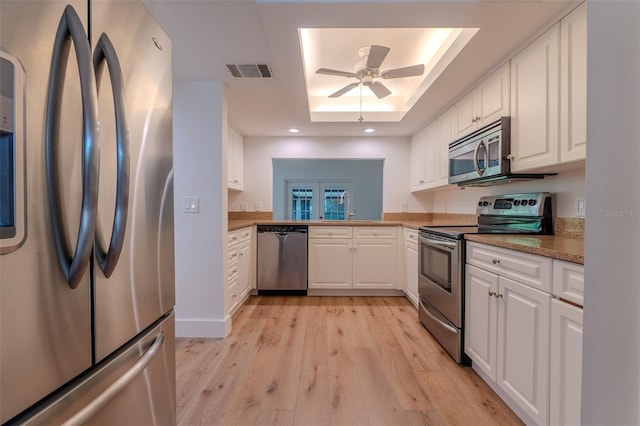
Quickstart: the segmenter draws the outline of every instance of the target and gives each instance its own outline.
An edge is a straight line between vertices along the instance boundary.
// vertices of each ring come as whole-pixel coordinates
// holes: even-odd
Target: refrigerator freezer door
[[[172,141],[172,112],[171,42],[140,2],[126,1],[101,1],[92,3],[92,45],[95,51],[101,37],[108,37],[119,59],[124,87],[124,107],[128,128],[128,167],[129,171],[128,196],[126,212],[120,212],[114,223],[117,200],[127,188],[117,189],[119,160],[122,168],[126,162],[120,160],[124,150],[118,150],[115,99],[119,97],[114,78],[117,74],[109,62],[97,66],[101,136],[100,182],[95,273],[95,320],[96,358],[98,362],[174,307]],[[116,263],[104,268],[110,242],[119,230],[124,230],[122,249]]]
[[[46,425],[87,424],[93,426],[132,425],[176,425],[175,388],[175,345],[174,316],[172,312],[156,325],[99,365],[93,374],[61,393],[60,397],[28,419],[18,419],[26,425]]]
[[[49,203],[46,180],[44,139],[47,91],[54,38],[65,6],[71,3],[86,29],[87,1],[50,2],[0,0],[0,49],[20,61],[25,78],[24,121],[15,125],[23,126],[25,134],[25,163],[16,165],[17,173],[24,173],[26,185],[26,237],[23,245],[13,252],[0,255],[0,398],[0,423],[3,423],[91,366],[91,300],[89,267],[81,275],[77,288],[72,290],[59,265],[52,235]],[[56,164],[60,180],[62,215],[65,226],[61,233],[69,245],[69,257],[73,252],[80,224],[82,185],[82,111],[78,67],[76,59],[76,47],[72,42],[67,61],[61,110],[65,112],[60,123],[59,159]]]

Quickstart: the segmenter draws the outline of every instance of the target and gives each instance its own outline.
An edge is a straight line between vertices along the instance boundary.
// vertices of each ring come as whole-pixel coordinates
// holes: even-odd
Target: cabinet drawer
[[[553,260],[553,294],[561,298],[571,302],[583,305],[584,291],[584,266],[579,264],[558,260]]]
[[[252,228],[248,227],[247,228],[243,228],[237,231],[238,233],[238,242],[242,242],[249,241],[251,238],[252,232]]]
[[[397,237],[397,231],[396,227],[370,227],[358,226],[353,228],[353,238],[382,238],[389,239],[387,238],[396,239]]]
[[[237,281],[239,268],[237,263],[234,263],[228,266],[228,285],[230,286],[236,283]]]
[[[549,293],[552,291],[552,259],[536,255],[513,250],[490,246],[473,242],[469,242],[467,246],[467,263],[508,278],[514,279],[519,282]]]
[[[234,231],[232,232],[228,232],[227,236],[227,240],[228,246],[231,246],[237,243],[238,241],[239,236],[238,235],[238,231]]]
[[[404,236],[405,240],[407,243],[411,243],[418,244],[418,230],[413,229],[409,228],[404,228]]]
[[[229,264],[230,264],[238,259],[238,248],[234,246],[234,247],[228,249],[227,254],[227,259]]]
[[[313,227],[309,227],[309,238],[352,238],[353,234],[352,227],[348,226],[337,226],[333,227],[329,226],[315,226]]]

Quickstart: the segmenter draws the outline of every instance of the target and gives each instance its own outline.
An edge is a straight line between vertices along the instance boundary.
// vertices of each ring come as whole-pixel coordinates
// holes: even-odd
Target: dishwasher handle
[[[274,234],[283,236],[288,234],[299,233],[304,233],[304,234],[308,233],[308,226],[291,226],[269,225],[257,226],[257,232],[259,233]]]

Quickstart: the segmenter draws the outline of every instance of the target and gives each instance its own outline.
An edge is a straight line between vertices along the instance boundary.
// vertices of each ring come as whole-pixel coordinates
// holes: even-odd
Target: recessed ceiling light
[[[300,132],[300,130],[296,128],[290,128],[287,130],[291,133],[296,133]]]
[[[363,130],[366,133],[371,133],[375,132],[375,129],[371,128],[367,128]]]

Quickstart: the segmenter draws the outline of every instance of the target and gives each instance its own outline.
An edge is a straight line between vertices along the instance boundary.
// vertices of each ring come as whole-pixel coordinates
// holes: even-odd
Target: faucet
[[[348,191],[343,191],[340,196],[338,204],[343,206],[344,202],[344,198],[346,197],[347,198],[347,202],[345,210],[346,216],[346,220],[351,220],[355,214],[356,213],[351,212],[350,204],[351,200],[351,197]]]

